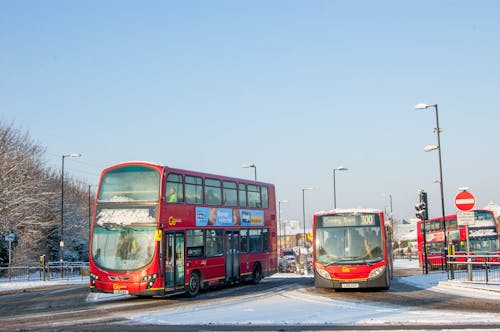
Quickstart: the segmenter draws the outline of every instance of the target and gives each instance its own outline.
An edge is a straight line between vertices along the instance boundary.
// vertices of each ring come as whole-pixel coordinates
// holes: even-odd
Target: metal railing
[[[44,266],[40,265],[26,266],[22,266],[0,267],[0,282],[23,281],[44,281],[62,279],[78,278],[79,277],[83,278],[89,275],[89,262],[62,262],[62,266],[60,262],[49,262]]]
[[[402,254],[398,252],[393,252],[393,259],[410,260],[416,260],[418,259],[418,255],[417,253],[413,253],[409,254],[405,253]]]
[[[448,255],[447,263],[449,266],[448,279],[452,280],[456,280],[474,282],[489,284],[495,283],[496,284],[500,283],[500,255]]]

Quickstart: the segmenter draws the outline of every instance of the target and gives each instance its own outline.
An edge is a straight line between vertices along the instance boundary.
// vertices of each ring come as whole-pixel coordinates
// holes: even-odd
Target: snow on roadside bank
[[[57,285],[80,284],[89,284],[89,277],[77,278],[65,279],[61,280],[57,279],[58,280],[40,281],[41,280],[35,281],[0,281],[0,291],[6,291],[15,290],[36,288]]]
[[[467,313],[448,310],[424,309],[409,307],[358,302],[347,302],[309,293],[299,289],[267,294],[250,299],[228,299],[223,301],[204,304],[195,304],[172,308],[163,308],[153,312],[133,314],[127,324],[178,325],[232,325],[249,326],[253,325],[300,326],[316,325],[321,326],[336,326],[340,325],[355,326],[366,326],[421,325],[431,325],[440,324],[444,326],[466,324],[500,325],[500,316],[496,313]]]
[[[368,326],[419,325],[434,325],[438,322],[444,326],[475,323],[487,326],[498,326],[500,322],[500,315],[496,313],[467,313],[448,310],[420,309],[390,305],[345,302],[308,293],[300,290],[292,290],[258,297],[252,300],[231,300],[203,305],[180,307],[164,309],[145,314],[137,314],[130,317],[130,324],[177,325],[243,325],[247,326],[256,325],[297,326],[316,325],[337,326],[341,325],[362,326]],[[400,281],[420,288],[443,291],[438,283],[447,280],[446,274],[438,272],[426,275],[421,274],[407,277],[399,277]],[[418,261],[399,260],[395,262],[395,269],[418,268]],[[298,275],[283,274],[277,274],[270,278],[296,277]],[[489,296],[494,296],[500,301],[499,293],[490,292]],[[471,295],[478,295],[476,291],[471,291]],[[464,294],[463,288],[459,294]]]

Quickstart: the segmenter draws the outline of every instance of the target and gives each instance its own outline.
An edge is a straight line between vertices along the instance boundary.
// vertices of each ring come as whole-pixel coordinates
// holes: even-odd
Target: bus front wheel
[[[187,289],[187,294],[191,297],[195,297],[198,293],[200,289],[201,282],[201,278],[199,273],[197,272],[193,272],[190,277]]]

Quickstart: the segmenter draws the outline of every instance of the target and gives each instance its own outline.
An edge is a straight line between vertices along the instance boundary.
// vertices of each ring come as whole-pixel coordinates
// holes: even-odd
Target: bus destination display
[[[339,214],[335,215],[329,215],[321,217],[322,225],[324,227],[332,227],[355,226],[373,226],[378,225],[377,220],[377,215],[373,214]]]

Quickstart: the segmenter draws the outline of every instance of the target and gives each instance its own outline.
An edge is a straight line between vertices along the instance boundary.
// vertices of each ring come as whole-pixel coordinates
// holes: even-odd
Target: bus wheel
[[[252,276],[253,276],[252,284],[257,284],[261,281],[262,277],[262,274],[261,269],[259,265],[256,265],[253,270]]]
[[[198,293],[200,289],[201,279],[200,274],[197,272],[193,272],[190,277],[187,289],[187,294],[191,297],[195,297]]]
[[[386,271],[385,278],[385,284],[382,288],[382,290],[389,290],[391,282],[391,278],[390,271]]]

